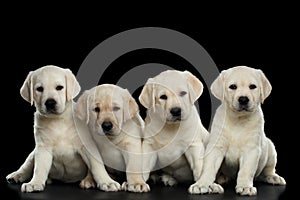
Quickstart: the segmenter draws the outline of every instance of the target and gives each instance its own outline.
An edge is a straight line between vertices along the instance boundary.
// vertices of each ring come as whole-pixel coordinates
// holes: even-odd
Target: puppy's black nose
[[[109,121],[104,121],[101,126],[104,131],[109,131],[113,128],[113,124]]]
[[[240,105],[247,105],[249,101],[249,98],[246,96],[242,96],[238,98],[238,101]]]
[[[172,116],[176,117],[181,116],[181,108],[179,107],[175,107],[171,109],[170,112],[172,115]]]
[[[46,108],[49,109],[54,109],[56,105],[57,102],[53,99],[47,99],[45,103]]]

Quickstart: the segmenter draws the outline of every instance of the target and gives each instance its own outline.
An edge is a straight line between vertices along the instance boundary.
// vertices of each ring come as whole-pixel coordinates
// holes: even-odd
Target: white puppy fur
[[[203,91],[203,86],[199,79],[187,71],[167,70],[152,78],[149,78],[142,90],[139,100],[144,107],[147,108],[147,114],[145,120],[145,133],[143,142],[144,164],[143,168],[144,172],[145,180],[148,180],[150,172],[161,169],[166,173],[160,178],[165,185],[174,185],[178,182],[190,182],[197,181],[200,177],[202,171],[205,142],[208,136],[208,132],[202,124],[198,111],[194,103],[201,95]]]
[[[74,123],[72,107],[73,105],[73,98],[79,94],[80,86],[75,77],[70,70],[51,65],[42,67],[29,73],[20,91],[22,97],[27,101],[35,105],[36,109],[34,116],[34,128],[35,148],[29,155],[23,165],[16,171],[10,174],[6,177],[9,182],[24,182],[32,176],[32,179],[27,183],[23,183],[21,187],[21,192],[31,192],[44,190],[47,179],[56,179],[65,182],[76,182],[82,180],[80,186],[84,188],[94,187],[94,183],[91,176],[92,174],[99,188],[106,191],[115,191],[120,189],[120,185],[116,182],[112,180],[106,172],[105,167],[91,156],[81,142]],[[88,171],[90,168],[91,175]]]
[[[127,191],[136,192],[148,192],[150,189],[144,180],[142,174],[142,158],[141,139],[143,131],[144,123],[139,114],[139,109],[137,104],[133,97],[130,94],[128,90],[112,84],[103,84],[86,91],[79,98],[74,110],[78,117],[88,125],[89,132],[82,133],[82,138],[84,138],[89,134],[91,135],[97,145],[98,149],[109,172],[126,172],[127,182],[122,183],[122,189]]]
[[[261,70],[243,66],[237,66],[221,72],[211,86],[211,91],[215,97],[221,100],[221,104],[216,111],[213,121],[208,144],[206,148],[205,155],[203,172],[199,180],[189,188],[189,192],[193,194],[204,193],[223,193],[224,191],[221,185],[214,183],[219,169],[221,170],[221,176],[216,179],[220,184],[236,177],[236,193],[243,195],[256,195],[257,191],[253,184],[253,180],[260,180],[272,184],[285,185],[286,183],[284,179],[274,172],[277,160],[276,150],[273,143],[266,136],[264,132],[264,119],[261,104],[269,95],[272,88],[267,78]]]

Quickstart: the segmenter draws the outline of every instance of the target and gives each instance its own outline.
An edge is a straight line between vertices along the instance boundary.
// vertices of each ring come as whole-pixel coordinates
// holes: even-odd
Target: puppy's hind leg
[[[79,151],[80,155],[87,165],[91,174],[97,185],[97,188],[104,191],[111,192],[115,192],[120,190],[121,188],[120,184],[112,179],[111,178],[108,174],[105,168],[104,163],[99,153],[96,157],[95,157],[89,153],[85,147],[82,147],[81,151]],[[91,145],[95,145],[94,143],[90,143]],[[85,180],[87,177],[90,178],[88,174]],[[98,158],[98,159],[95,158],[99,157]]]
[[[286,183],[285,179],[277,174],[275,168],[277,161],[277,155],[274,144],[269,140],[268,141],[268,158],[267,163],[265,167],[262,172],[257,179],[260,181],[266,182],[270,184],[277,185],[286,185]]]
[[[178,183],[176,179],[170,175],[165,173],[163,173],[160,178],[162,182],[163,182],[165,186],[174,186],[178,184],[176,183]]]
[[[84,179],[82,179],[79,185],[82,189],[84,189],[95,188],[96,186],[95,187],[95,182],[91,173],[89,169],[87,175]]]
[[[17,171],[13,172],[10,174],[6,176],[6,180],[10,183],[21,183],[27,180],[32,176],[34,164],[34,151],[32,151],[28,156],[25,161]]]
[[[227,176],[221,172],[221,171],[220,169],[216,177],[216,183],[220,184],[221,185],[227,184],[231,179]]]

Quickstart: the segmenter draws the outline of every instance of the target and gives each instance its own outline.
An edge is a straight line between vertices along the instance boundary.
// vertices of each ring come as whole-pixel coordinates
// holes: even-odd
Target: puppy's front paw
[[[39,192],[44,190],[45,186],[45,184],[34,182],[31,182],[27,183],[23,183],[21,187],[21,191],[24,192]]]
[[[126,182],[125,181],[122,185],[122,190],[126,191],[135,192],[141,193],[144,192],[149,192],[150,190],[150,188],[148,184],[144,183],[140,183],[130,184]]]
[[[188,190],[190,194],[201,194],[212,193],[219,194],[224,193],[224,190],[221,185],[220,185],[216,183],[215,183],[208,185],[201,185],[197,183],[196,183],[192,185],[191,185]]]
[[[10,174],[6,176],[6,180],[10,183],[21,183],[27,180],[30,176],[28,173],[16,171],[14,172],[13,172]]]
[[[100,184],[99,183],[97,187],[101,190],[108,192],[115,192],[121,190],[121,186],[118,182],[114,181],[113,182],[109,182]]]
[[[165,186],[172,186],[177,185],[177,180],[171,176],[166,174],[163,174],[161,177],[161,181],[163,182]]]
[[[276,185],[286,185],[286,182],[284,178],[276,174],[276,175],[267,176],[265,179],[267,183],[273,184]]]
[[[257,190],[256,187],[250,186],[245,187],[243,186],[236,186],[236,193],[240,194],[241,195],[245,195],[252,196],[257,194]]]

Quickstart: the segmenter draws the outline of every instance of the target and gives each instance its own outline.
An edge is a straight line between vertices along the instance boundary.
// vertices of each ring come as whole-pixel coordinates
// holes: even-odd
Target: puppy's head
[[[251,112],[255,110],[257,106],[261,103],[268,97],[270,93],[272,88],[268,80],[264,74],[261,70],[248,67],[244,66],[237,66],[227,70],[223,70],[221,73],[211,85],[211,90],[214,96],[221,100],[223,102],[227,103],[231,109],[235,111],[242,112]]]
[[[74,110],[78,118],[86,122],[93,133],[110,136],[117,135],[120,133],[123,124],[128,120],[134,117],[139,111],[138,105],[127,89],[123,89],[118,86],[110,84],[103,84],[86,91],[80,97],[77,103],[74,108]]]
[[[195,101],[199,98],[203,91],[203,86],[199,79],[187,71],[182,72],[175,70],[166,70],[155,77],[149,79],[143,88],[139,98],[140,103],[146,108],[149,109],[160,116],[162,120],[166,121],[168,123],[176,123],[186,119],[188,116],[193,105]]]
[[[42,115],[59,114],[63,113],[65,109],[66,103],[70,101],[75,97],[76,97],[80,90],[80,86],[72,72],[68,69],[64,69],[56,66],[48,65],[50,66],[45,66],[38,69],[29,73],[24,83],[20,90],[20,94],[24,99],[32,104],[34,104],[37,109]]]

